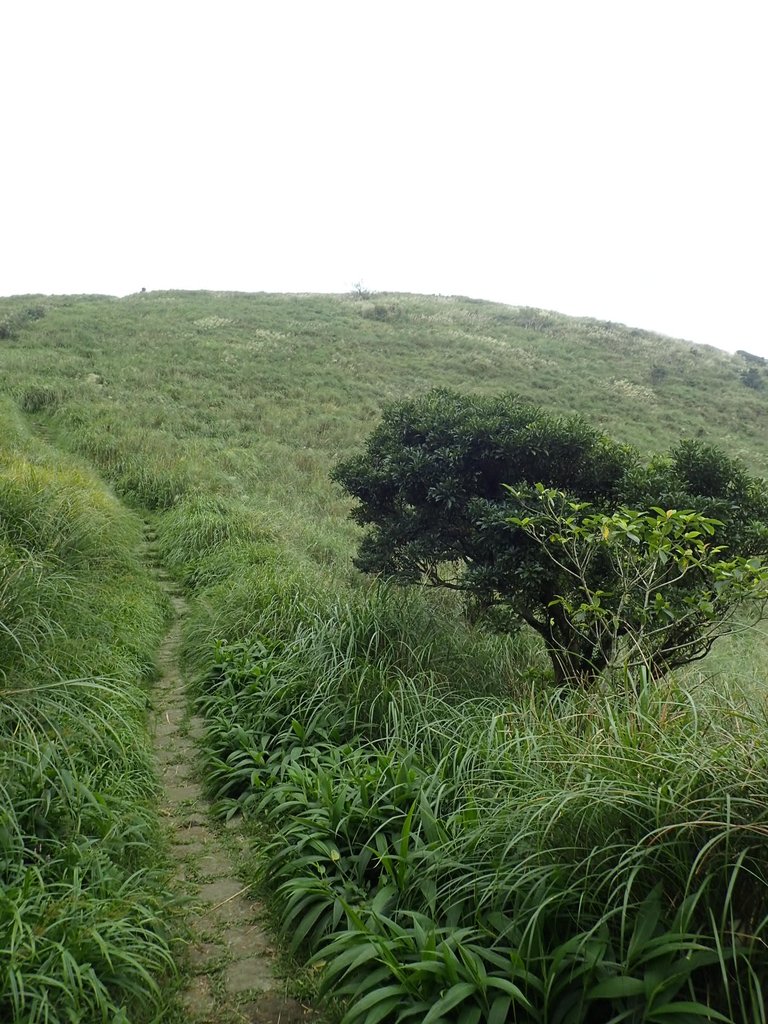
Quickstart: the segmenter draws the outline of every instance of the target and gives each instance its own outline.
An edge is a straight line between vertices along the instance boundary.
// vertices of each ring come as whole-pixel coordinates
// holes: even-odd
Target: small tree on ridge
[[[356,561],[359,568],[406,583],[423,583],[465,592],[485,609],[502,608],[507,618],[527,624],[544,639],[557,682],[588,684],[623,657],[631,664],[643,662],[657,675],[704,654],[746,600],[759,612],[767,591],[761,557],[768,554],[768,489],[716,448],[687,441],[645,463],[634,448],[615,442],[576,416],[554,417],[512,395],[488,398],[435,389],[422,397],[390,405],[360,454],[339,465],[332,476],[359,502],[352,515],[366,529]]]

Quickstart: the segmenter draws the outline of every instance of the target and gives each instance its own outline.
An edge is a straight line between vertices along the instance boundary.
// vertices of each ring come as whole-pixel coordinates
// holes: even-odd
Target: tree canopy
[[[333,476],[359,502],[352,515],[366,530],[355,562],[360,569],[408,583],[423,583],[463,591],[505,623],[524,622],[544,639],[558,682],[589,682],[623,658],[627,664],[643,663],[656,675],[705,654],[747,600],[759,615],[767,593],[763,559],[768,553],[768,487],[715,447],[692,441],[681,441],[668,452],[644,460],[633,447],[614,441],[577,416],[554,416],[512,395],[486,397],[441,390],[390,405],[360,453],[336,467]]]

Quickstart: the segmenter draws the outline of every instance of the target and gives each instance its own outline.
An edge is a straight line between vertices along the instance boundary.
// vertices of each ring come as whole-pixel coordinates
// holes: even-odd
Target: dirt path
[[[248,889],[239,876],[238,864],[243,838],[237,830],[219,830],[210,823],[209,808],[196,775],[196,741],[204,732],[204,721],[189,714],[187,697],[178,662],[183,619],[188,605],[160,566],[153,533],[149,526],[145,532],[145,556],[172,601],[175,616],[158,654],[159,679],[153,691],[153,744],[158,773],[164,787],[159,810],[168,833],[180,891],[191,897],[188,925],[193,941],[188,953],[192,975],[181,997],[185,1020],[192,1024],[302,1024],[310,1019],[308,1009],[285,995],[285,982],[277,975],[273,948],[262,924],[263,908],[248,896]]]

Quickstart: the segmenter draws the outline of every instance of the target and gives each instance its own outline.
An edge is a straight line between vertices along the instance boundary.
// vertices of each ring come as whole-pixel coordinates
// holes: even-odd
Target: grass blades
[[[163,607],[129,551],[139,528],[78,460],[55,458],[25,430],[25,415],[63,448],[91,462],[124,500],[156,518],[163,557],[186,587],[192,606],[183,653],[209,724],[206,772],[221,816],[245,812],[260,828],[258,869],[289,943],[312,961],[332,1014],[355,1024],[396,1021],[587,1024],[724,1020],[766,1024],[766,641],[757,631],[733,638],[660,690],[641,678],[619,680],[616,691],[565,697],[548,689],[539,646],[523,632],[503,639],[467,625],[463,610],[448,598],[365,587],[349,563],[358,535],[329,469],[359,446],[386,402],[442,385],[490,395],[510,389],[556,413],[579,412],[607,433],[647,451],[664,449],[682,434],[719,445],[765,474],[767,409],[763,393],[743,385],[744,358],[612,325],[468,300],[413,296],[289,296],[166,292],[124,298],[56,297],[0,301],[4,369],[0,458],[0,709],[0,872],[13,901],[5,904],[0,949],[14,950],[0,1013],[76,1014],[62,983],[100,1020],[108,999],[134,1017],[162,1014],[150,985],[142,1006],[131,1002],[140,971],[125,963],[117,976],[83,939],[81,990],[56,942],[34,944],[15,910],[45,931],[70,884],[85,921],[107,921],[132,882],[153,922],[151,791],[137,722],[152,650],[162,627]],[[153,977],[162,972],[168,936],[131,918],[143,943],[120,939]],[[104,989],[86,980],[85,958],[97,965]],[[105,877],[104,889],[76,880]]]
[[[155,782],[145,734],[146,682],[152,673],[152,654],[164,627],[166,606],[136,558],[139,524],[88,471],[33,440],[5,406],[7,444],[0,449],[0,772],[0,1018],[34,1024],[97,1020],[141,1021],[154,1016],[167,1001],[159,981],[173,977],[173,901],[165,886],[159,832],[153,808]]]
[[[768,773],[761,720],[743,707],[687,690],[674,681],[663,687],[640,680],[619,699],[609,692],[554,697],[537,693],[488,659],[482,695],[470,691],[487,638],[465,633],[449,654],[431,641],[417,645],[408,598],[377,589],[344,602],[286,595],[274,577],[250,644],[221,644],[199,700],[209,719],[208,779],[221,814],[243,811],[267,822],[273,833],[263,852],[262,874],[293,950],[309,952],[323,971],[322,992],[346,1000],[345,1024],[409,1020],[558,1022],[762,1019],[760,978],[768,976]]]

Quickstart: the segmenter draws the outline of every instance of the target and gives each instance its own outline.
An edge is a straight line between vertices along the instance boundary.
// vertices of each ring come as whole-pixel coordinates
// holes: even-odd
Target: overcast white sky
[[[706,343],[768,355],[765,301],[768,161],[766,154],[766,8],[763,0],[463,0],[313,0],[97,0],[3,0],[1,12],[0,294],[97,292],[120,295],[145,289],[198,288],[257,291],[345,291],[361,279],[370,289],[465,295],[608,319]]]

